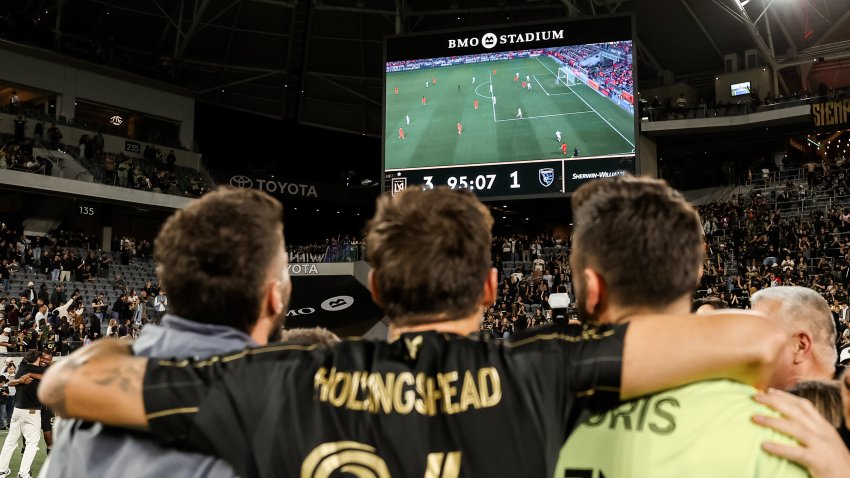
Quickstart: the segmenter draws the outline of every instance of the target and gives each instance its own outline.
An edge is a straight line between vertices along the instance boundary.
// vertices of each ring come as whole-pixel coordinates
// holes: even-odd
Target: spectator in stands
[[[50,149],[56,150],[59,146],[63,136],[61,132],[54,122],[48,130],[47,132],[50,145]]]
[[[7,354],[11,345],[12,339],[11,340],[12,329],[8,327],[5,327],[0,335],[0,354]]]
[[[164,314],[166,313],[168,305],[168,299],[167,294],[164,290],[160,289],[158,294],[154,300],[155,323],[159,324]]]
[[[751,299],[754,310],[762,311],[783,326],[787,334],[787,342],[780,356],[770,385],[776,388],[788,390],[800,381],[813,380],[829,380],[833,378],[837,361],[837,353],[835,348],[836,334],[832,313],[825,299],[809,288],[787,286],[761,290],[753,295]]]
[[[19,97],[16,90],[13,90],[9,98],[10,109],[13,114],[17,114],[19,112],[20,102]]]
[[[107,306],[104,301],[104,295],[102,292],[98,292],[97,296],[92,300],[91,305],[93,311],[93,315],[99,320],[103,320],[105,312]]]
[[[55,285],[54,291],[50,297],[50,302],[56,307],[67,302],[67,296],[63,289],[63,286],[60,284]]]
[[[120,274],[116,274],[113,283],[113,289],[121,291],[122,293],[126,293],[127,291],[127,287],[126,283]]]
[[[168,172],[174,172],[174,168],[176,163],[176,155],[175,155],[173,150],[170,150],[169,153],[166,158],[166,168]]]

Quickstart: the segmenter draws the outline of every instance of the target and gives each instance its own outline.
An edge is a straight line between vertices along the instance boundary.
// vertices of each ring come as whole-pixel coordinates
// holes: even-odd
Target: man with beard
[[[563,448],[553,477],[674,477],[705,478],[727,476],[775,478],[808,476],[803,469],[787,461],[768,454],[760,448],[763,441],[792,442],[778,433],[758,426],[750,421],[753,414],[769,414],[768,409],[752,401],[756,388],[724,379],[696,383],[629,402],[605,413],[591,416],[578,427]],[[623,178],[583,185],[572,197],[574,224],[571,258],[578,313],[585,324],[637,324],[645,313],[685,313],[690,310],[693,295],[702,274],[703,234],[698,215],[679,193],[662,181],[646,179]],[[693,318],[694,324],[715,320],[718,313],[706,312]],[[671,346],[669,339],[658,336],[658,347],[663,350]],[[636,279],[634,271],[640,271],[644,279]],[[772,289],[779,297],[783,288]],[[760,340],[760,335],[753,335],[750,340]]]
[[[633,324],[589,328],[578,338],[557,334],[533,334],[512,342],[480,342],[467,337],[479,330],[484,310],[495,301],[498,271],[493,269],[489,252],[493,220],[489,211],[472,193],[441,188],[423,191],[412,188],[380,199],[375,217],[369,222],[367,240],[372,296],[390,319],[388,342],[348,340],[325,350],[312,345],[282,343],[203,360],[149,360],[130,356],[128,348],[114,341],[99,341],[51,368],[42,386],[42,398],[57,414],[150,430],[156,440],[226,458],[241,476],[333,476],[346,473],[361,476],[544,476],[552,473],[559,449],[585,409],[602,411],[628,399],[702,378],[727,377],[765,384],[783,340],[779,328],[760,314],[730,314],[699,322],[689,315],[644,317]],[[180,260],[181,270],[216,271],[222,275],[198,283],[176,280],[167,260],[159,259],[162,284],[172,297],[172,311],[183,316],[189,312],[181,299],[189,293],[210,315],[224,316],[223,308],[252,309],[259,325],[270,326],[284,313],[290,287],[279,219],[280,211],[259,201],[187,229],[186,247],[202,252],[202,261]],[[251,223],[250,216],[263,207],[275,211],[262,228]],[[246,254],[234,244],[250,240],[240,236],[255,236],[259,255]],[[155,250],[166,257],[180,244],[160,240]],[[254,190],[241,190],[231,195],[269,198]],[[227,302],[206,303],[222,291],[230,297]],[[219,263],[224,255],[238,258],[239,263]],[[657,343],[666,344],[663,353],[657,352]]]
[[[163,315],[161,327],[145,327],[132,347],[135,355],[150,357],[190,356],[199,359],[234,350],[266,344],[271,336],[279,333],[278,318],[282,309],[266,310],[259,304],[266,277],[243,265],[264,263],[278,245],[262,238],[282,237],[280,226],[281,208],[277,201],[258,193],[247,193],[221,189],[204,196],[170,218],[163,226],[156,241],[156,257],[160,281],[169,287],[171,313]],[[232,477],[236,474],[227,463],[212,456],[177,451],[102,424],[76,420],[63,424],[58,433],[45,477],[126,476],[129,469],[135,477]],[[238,231],[224,227],[238,217]],[[281,275],[279,264],[274,273]],[[255,291],[246,297],[245,290]]]

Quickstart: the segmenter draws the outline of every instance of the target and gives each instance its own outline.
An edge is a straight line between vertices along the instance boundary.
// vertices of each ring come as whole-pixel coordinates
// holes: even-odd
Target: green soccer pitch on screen
[[[486,193],[495,188],[510,196],[567,192],[571,176],[557,163],[572,160],[615,158],[620,165],[623,157],[634,157],[636,141],[634,62],[630,17],[612,19],[547,25],[513,26],[509,28],[454,32],[390,39],[386,43],[384,151],[384,168],[387,181],[408,172],[458,167],[520,164],[518,168],[475,169],[464,174],[441,171],[414,180],[427,186],[443,184]],[[530,190],[521,184],[530,182],[536,171],[539,184]],[[541,162],[540,169],[521,164]],[[584,174],[606,174],[605,170],[593,172]],[[542,190],[548,181],[551,191]],[[524,172],[526,179],[514,178]]]

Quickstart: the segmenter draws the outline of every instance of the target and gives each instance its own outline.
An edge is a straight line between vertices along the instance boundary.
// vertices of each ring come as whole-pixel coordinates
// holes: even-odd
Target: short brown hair
[[[258,318],[263,286],[267,278],[267,266],[281,251],[283,237],[282,208],[279,202],[267,194],[254,190],[227,188],[220,188],[203,196],[167,219],[155,241],[155,258],[157,262],[157,273],[162,287],[169,291],[169,305],[172,312],[180,317],[197,322],[224,325],[248,332]]]
[[[626,306],[666,306],[686,294],[692,294],[698,283],[698,271],[704,258],[704,244],[702,227],[697,213],[680,194],[663,181],[626,176],[617,178],[593,181],[581,186],[571,198],[575,225],[573,233],[573,272],[579,275],[584,267],[591,267],[603,277],[613,301]]]
[[[339,337],[334,333],[325,328],[319,327],[313,327],[311,328],[296,328],[283,330],[279,339],[282,342],[298,342],[307,343],[324,347],[330,347],[335,345],[341,341]]]
[[[376,215],[367,225],[367,251],[383,308],[390,319],[397,322],[428,322],[463,318],[474,312],[482,296],[484,284],[491,268],[490,245],[493,220],[487,208],[470,192],[442,187],[429,190],[408,189],[392,197],[379,198]]]
[[[821,414],[825,418],[836,427],[841,426],[843,411],[842,400],[839,381],[804,381],[799,382],[790,389],[789,392],[802,398],[809,400]]]

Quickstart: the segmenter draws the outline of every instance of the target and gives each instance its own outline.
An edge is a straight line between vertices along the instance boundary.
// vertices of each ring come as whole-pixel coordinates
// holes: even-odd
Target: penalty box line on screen
[[[549,77],[551,75],[547,74],[537,74],[535,75],[531,75],[535,80],[546,95],[550,96],[569,95],[576,94],[572,91],[560,93],[552,93],[548,92],[540,81],[537,77],[540,76],[545,76]]]
[[[594,112],[589,110],[587,111],[572,112],[566,113],[555,114],[532,116],[528,116],[521,118],[496,119],[497,122],[510,121],[526,120],[538,118],[543,118],[560,116],[575,115],[580,114],[593,113]]]

